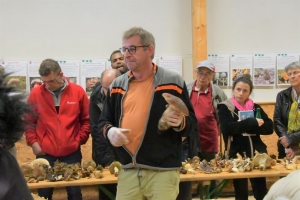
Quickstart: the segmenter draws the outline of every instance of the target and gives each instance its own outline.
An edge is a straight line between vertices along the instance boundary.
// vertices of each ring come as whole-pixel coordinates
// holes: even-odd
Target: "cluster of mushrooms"
[[[182,163],[181,173],[183,174],[190,173],[196,173],[196,170],[199,170],[207,174],[215,173],[219,173],[223,171],[228,172],[241,172],[252,171],[252,169],[257,168],[261,170],[264,170],[271,167],[276,165],[276,160],[272,158],[268,155],[266,153],[262,153],[262,154],[256,151],[254,156],[251,160],[244,152],[244,157],[243,157],[239,154],[237,154],[237,158],[235,159],[221,159],[221,158],[218,153],[215,158],[209,162],[205,160],[204,159],[201,163],[200,161],[200,157],[196,156],[191,159],[186,160],[188,161]]]
[[[65,180],[63,181],[77,180],[81,178],[97,178],[99,179],[104,177],[103,172],[103,167],[99,164],[98,167],[94,161],[84,161],[81,167],[80,163],[73,164],[69,164],[62,162],[58,160],[54,162],[54,166],[52,168],[48,161],[44,159],[39,158],[31,162],[23,163],[20,164],[20,167],[28,183],[36,183],[40,181],[46,180],[51,181],[60,181]],[[120,162],[116,161],[110,165],[109,170],[111,174],[117,176],[121,167]]]
[[[300,169],[300,156],[296,156],[292,159],[286,159],[285,157],[284,162],[284,163],[287,169],[290,170],[296,170]]]

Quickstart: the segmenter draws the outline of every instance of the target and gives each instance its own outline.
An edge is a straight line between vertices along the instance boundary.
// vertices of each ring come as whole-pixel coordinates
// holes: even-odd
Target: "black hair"
[[[32,113],[31,107],[24,100],[25,95],[21,93],[17,93],[15,89],[12,87],[7,86],[4,80],[9,74],[0,75],[0,144],[3,148],[8,149],[14,146],[14,143],[21,139],[22,135],[23,135],[26,123],[24,120],[24,116],[28,113]]]
[[[232,90],[232,92],[235,88],[237,83],[242,82],[249,85],[250,87],[250,95],[252,92],[253,88],[253,84],[251,78],[252,77],[248,74],[244,74],[242,75],[237,78],[236,79],[233,83]]]
[[[110,56],[110,61],[113,61],[111,60],[113,55],[117,53],[121,53],[122,54],[120,50],[116,50],[112,52]]]

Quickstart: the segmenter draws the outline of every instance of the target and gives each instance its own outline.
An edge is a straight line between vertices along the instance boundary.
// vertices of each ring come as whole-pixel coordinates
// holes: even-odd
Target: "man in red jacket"
[[[89,101],[85,92],[81,86],[72,83],[64,76],[60,66],[54,59],[46,59],[40,64],[39,72],[43,85],[33,88],[28,98],[28,103],[33,104],[37,115],[30,115],[26,117],[26,120],[35,126],[27,127],[25,132],[27,144],[32,147],[33,152],[37,158],[43,158],[48,160],[51,166],[52,166],[57,159],[68,164],[81,163],[82,155],[80,149],[80,145],[85,144],[88,139],[90,131],[89,118]],[[68,199],[82,199],[81,188],[79,187],[67,187]],[[52,199],[53,188],[38,189],[39,196],[47,198],[50,200]]]

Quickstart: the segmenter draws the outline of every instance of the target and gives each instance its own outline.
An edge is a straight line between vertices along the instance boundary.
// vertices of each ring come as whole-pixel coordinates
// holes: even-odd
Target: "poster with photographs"
[[[78,60],[57,60],[57,61],[61,68],[64,76],[68,78],[70,82],[77,84],[79,84],[79,67],[80,61]]]
[[[85,90],[87,93],[91,93],[98,82],[100,82],[100,78],[101,74],[105,69],[106,65],[106,60],[97,59],[84,59],[86,60],[81,60],[81,85]]]
[[[42,61],[29,61],[28,64],[28,81],[29,85],[28,90],[30,91],[34,88],[40,86],[42,83],[40,76],[38,72],[40,65]]]
[[[287,74],[284,69],[286,66],[293,62],[298,61],[299,61],[299,53],[279,53],[281,54],[277,54],[277,85],[290,85],[289,80],[289,78]]]
[[[244,74],[250,74],[248,75],[252,76],[253,56],[252,54],[251,54],[232,54],[230,59],[231,67],[230,85],[232,86],[233,83],[238,77],[243,75]]]
[[[253,67],[254,68],[253,73],[253,85],[256,86],[273,86],[275,85],[275,81],[276,75],[275,76],[276,62],[276,54],[266,54],[260,53],[262,54],[254,54],[254,58]]]
[[[182,76],[182,56],[163,56],[159,58],[159,66],[163,68],[170,69],[168,70],[174,71],[178,73]]]
[[[216,71],[215,76],[213,79],[213,84],[220,86],[228,86],[229,76],[228,78],[229,73],[230,55],[228,54],[208,54],[208,60],[212,63],[214,64]]]
[[[27,88],[27,61],[13,61],[3,60],[2,59],[1,64],[4,68],[6,74],[10,74],[6,78],[7,85],[10,86],[15,87],[18,92],[26,92]]]

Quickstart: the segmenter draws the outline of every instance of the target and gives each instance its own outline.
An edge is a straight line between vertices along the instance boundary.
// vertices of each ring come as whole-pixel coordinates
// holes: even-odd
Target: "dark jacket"
[[[31,193],[25,180],[23,173],[22,173],[16,160],[9,152],[0,147],[0,199],[7,200],[21,200],[19,199],[29,200],[33,199],[31,195]]]
[[[248,118],[239,122],[238,113],[239,110],[232,103],[231,99],[227,99],[226,101],[222,102],[218,105],[219,112],[218,112],[221,128],[223,135],[226,150],[228,150],[228,139],[230,139],[230,147],[229,154],[230,158],[235,158],[237,153],[243,156],[244,151],[248,157],[253,157],[255,150],[261,153],[266,153],[266,145],[261,141],[260,135],[268,135],[273,133],[273,123],[272,121],[258,104],[254,104],[254,115],[255,117],[257,108],[260,108],[261,112],[261,116],[264,121],[263,125],[259,127],[256,118]],[[248,136],[243,136],[244,132],[250,135]]]
[[[138,148],[135,155],[131,155],[125,147],[113,147],[115,148],[123,168],[141,168],[165,170],[179,169],[182,165],[182,137],[188,136],[194,129],[197,124],[193,108],[190,102],[185,82],[178,73],[153,65],[154,79],[154,86],[149,111],[147,118],[148,120],[145,125],[145,129]],[[108,90],[108,94],[106,98],[104,109],[103,109],[99,123],[99,130],[106,139],[107,137],[108,127],[111,126],[119,127],[122,119],[122,110],[123,100],[126,95],[129,85],[129,83],[133,77],[132,72],[130,71],[125,74],[116,78]],[[169,93],[182,99],[189,111],[189,116],[186,116],[184,120],[183,127],[179,130],[172,127],[165,131],[158,131],[158,122],[166,108],[166,102],[162,95],[164,93]]]
[[[277,94],[276,103],[274,111],[274,128],[276,133],[279,137],[286,136],[289,142],[294,145],[300,143],[300,131],[295,132],[291,134],[287,134],[288,126],[288,119],[290,108],[292,101],[291,92],[292,94],[292,87],[290,87],[282,91]]]
[[[199,131],[198,126],[195,126],[194,131],[189,135],[191,136],[185,137],[184,136],[183,141],[182,143],[183,147],[183,151],[188,150],[187,158],[184,156],[182,160],[182,161],[186,161],[188,157],[189,158],[193,158],[194,156],[198,156],[198,152],[201,152],[200,145]]]
[[[111,147],[105,138],[101,137],[100,136],[101,132],[98,132],[98,124],[101,113],[102,110],[105,102],[105,96],[102,92],[102,87],[101,82],[97,83],[90,97],[90,112],[89,110],[90,118],[90,124],[92,140],[92,157],[96,164],[102,165],[104,167],[109,166],[115,159],[112,148]]]

